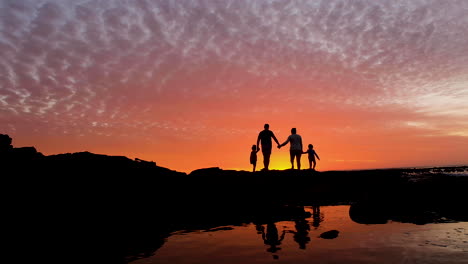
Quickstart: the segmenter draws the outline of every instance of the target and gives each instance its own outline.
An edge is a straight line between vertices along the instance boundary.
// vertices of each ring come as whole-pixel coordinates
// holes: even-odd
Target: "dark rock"
[[[13,146],[11,145],[12,141],[12,138],[5,134],[0,134],[0,152],[4,152],[9,150],[12,149]]]
[[[212,167],[210,168],[204,168],[195,170],[190,173],[191,176],[217,176],[225,171],[222,170],[218,167]]]
[[[151,161],[147,161],[137,158],[135,158],[135,162],[136,160],[141,166],[146,167],[156,167],[156,162]]]
[[[318,237],[325,239],[333,239],[337,237],[338,237],[339,231],[335,230],[331,230],[326,232],[325,232],[319,235],[321,236]]]
[[[30,166],[45,156],[38,152],[34,147],[25,147],[15,148],[11,145],[12,139],[8,135],[4,134],[0,134],[0,162],[3,166],[2,167],[2,171],[14,172],[11,169],[13,168],[17,170],[31,169],[32,170],[34,166]]]
[[[156,162],[139,159],[132,160],[124,156],[112,156],[87,152],[68,153],[44,156],[33,147],[29,147],[13,148],[11,145],[12,139],[7,135],[0,134],[0,161],[2,165],[2,171],[16,174],[24,176],[36,175],[59,176],[68,176],[71,182],[72,176],[81,176],[84,178],[89,177],[95,180],[106,179],[100,183],[111,185],[114,181],[107,182],[109,176],[113,177],[116,181],[121,175],[120,182],[126,182],[130,177],[159,176],[169,177],[174,176],[183,176],[187,174],[165,168],[156,166]]]
[[[14,148],[11,150],[12,154],[18,157],[20,157],[24,159],[30,159],[35,158],[39,156],[43,156],[42,154],[37,152],[37,150],[33,147],[21,147],[19,148]]]
[[[69,241],[86,241],[75,246],[82,247],[79,252],[84,254],[96,248],[101,255],[123,258],[127,256],[149,256],[165,243],[165,239],[174,231],[185,230],[221,230],[227,226],[249,223],[262,224],[283,221],[301,221],[312,216],[303,206],[344,204],[351,205],[350,216],[354,222],[368,224],[385,223],[389,220],[425,223],[445,218],[453,220],[468,219],[468,211],[459,209],[466,207],[466,190],[468,186],[468,177],[450,177],[435,175],[426,169],[398,169],[351,171],[274,170],[257,172],[226,170],[217,167],[194,170],[189,175],[158,166],[153,162],[119,156],[112,156],[83,152],[44,156],[31,147],[10,149],[0,153],[1,169],[8,165],[16,170],[22,169],[27,173],[3,174],[7,178],[18,179],[17,189],[8,184],[11,198],[18,197],[14,202],[7,203],[14,209],[9,215],[14,220],[26,220],[28,224],[14,230],[25,230],[26,226],[47,231],[47,236],[59,238],[63,233]],[[57,239],[41,250],[55,256],[58,245],[68,246],[63,240]],[[320,238],[331,239],[338,237],[339,231],[331,230],[321,234]],[[421,181],[411,181],[408,175],[425,174]],[[2,136],[4,149],[12,144],[8,137]],[[28,244],[25,249],[36,248],[38,244]],[[102,251],[103,246],[108,245],[109,251]],[[61,177],[49,177],[54,174]]]
[[[350,219],[357,223],[364,224],[386,224],[390,217],[388,214],[387,208],[381,203],[375,202],[374,201],[370,203],[359,202],[357,203],[353,203],[350,207],[349,213]]]

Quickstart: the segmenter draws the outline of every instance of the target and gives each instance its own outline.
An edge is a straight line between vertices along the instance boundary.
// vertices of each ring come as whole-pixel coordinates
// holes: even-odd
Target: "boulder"
[[[338,237],[339,231],[337,230],[331,230],[326,232],[325,232],[319,235],[321,236],[318,237],[325,239],[333,239],[337,237]]]
[[[11,144],[13,139],[6,134],[0,134],[0,152],[5,152],[10,150],[14,147]]]

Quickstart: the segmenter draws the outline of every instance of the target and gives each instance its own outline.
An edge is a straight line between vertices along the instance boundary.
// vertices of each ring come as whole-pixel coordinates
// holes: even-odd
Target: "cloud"
[[[181,131],[182,122],[171,120],[175,104],[179,116],[188,116],[195,111],[208,120],[214,111],[203,103],[208,99],[230,102],[220,112],[227,114],[246,108],[249,98],[269,98],[281,104],[333,104],[339,107],[372,109],[397,105],[426,116],[441,115],[459,120],[466,117],[467,110],[463,103],[468,100],[466,89],[468,66],[468,51],[466,29],[468,25],[468,1],[439,2],[434,0],[394,1],[245,1],[127,1],[124,6],[120,1],[66,1],[60,0],[14,1],[2,0],[0,4],[2,11],[0,22],[0,83],[0,108],[3,114],[14,115],[24,119],[53,119],[57,128],[67,123],[76,128],[73,124],[82,122],[91,129],[102,123],[112,126],[135,127],[130,120],[138,120],[143,127],[174,122],[171,126]],[[254,108],[255,112],[267,112],[274,107],[262,105]],[[152,126],[164,130],[164,124]],[[146,114],[141,112],[142,108],[150,109]],[[151,116],[151,120],[142,119]]]

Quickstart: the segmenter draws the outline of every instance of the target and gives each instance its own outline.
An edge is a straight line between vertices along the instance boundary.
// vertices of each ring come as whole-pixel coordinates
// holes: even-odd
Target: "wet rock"
[[[333,239],[338,237],[339,231],[337,230],[332,230],[325,232],[319,235],[321,236],[318,237],[325,239]]]

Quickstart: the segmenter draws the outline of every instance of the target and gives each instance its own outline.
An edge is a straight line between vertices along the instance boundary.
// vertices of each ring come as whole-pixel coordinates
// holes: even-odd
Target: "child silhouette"
[[[318,155],[313,148],[313,145],[311,144],[308,145],[308,150],[302,153],[304,154],[308,154],[309,165],[309,169],[311,169],[315,170],[316,162],[315,157],[317,157],[319,161],[320,159]],[[312,168],[312,164],[313,162],[313,166]]]
[[[260,149],[259,147],[258,149],[256,145],[252,145],[251,149],[252,149],[250,156],[250,164],[254,165],[253,166],[253,172],[255,172],[257,160],[257,154]]]

